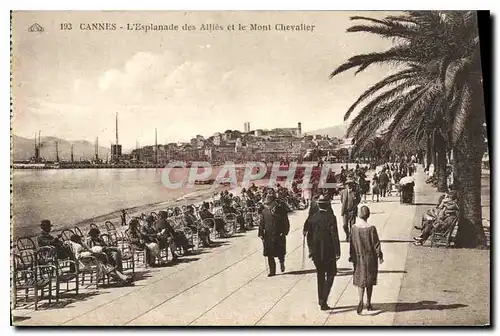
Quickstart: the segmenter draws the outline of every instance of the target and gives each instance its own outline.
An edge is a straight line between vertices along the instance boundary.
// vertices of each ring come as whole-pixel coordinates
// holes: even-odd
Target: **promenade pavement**
[[[330,326],[353,325],[363,326],[418,325],[483,325],[489,323],[489,251],[418,247],[412,245],[412,237],[418,233],[412,226],[419,222],[423,211],[436,202],[439,195],[424,183],[425,176],[420,168],[416,175],[416,205],[401,205],[398,196],[389,196],[377,203],[367,202],[372,214],[369,220],[378,229],[385,261],[380,267],[378,281],[372,299],[375,311],[357,315],[355,311],[358,299],[357,288],[352,285],[352,264],[348,262],[348,243],[341,242],[342,254],[329,301],[332,311],[321,311],[317,305],[316,276],[312,262],[307,258],[302,269],[303,245],[302,227],[308,211],[299,211],[290,215],[291,228],[287,243],[286,271],[268,279],[265,259],[262,255],[262,245],[255,230],[219,242],[221,246],[202,250],[198,254],[184,258],[180,264],[139,272],[135,286],[86,290],[79,296],[69,295],[61,300],[59,306],[43,304],[40,310],[18,309],[13,311],[14,325],[113,326],[213,326],[219,325],[244,326]],[[339,198],[333,201],[334,213],[340,214]],[[341,219],[338,215],[339,236],[344,240]]]

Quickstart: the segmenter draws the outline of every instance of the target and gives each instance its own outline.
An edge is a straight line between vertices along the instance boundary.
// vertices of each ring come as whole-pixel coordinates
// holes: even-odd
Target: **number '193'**
[[[72,30],[72,24],[70,23],[61,23],[60,26],[60,30]]]

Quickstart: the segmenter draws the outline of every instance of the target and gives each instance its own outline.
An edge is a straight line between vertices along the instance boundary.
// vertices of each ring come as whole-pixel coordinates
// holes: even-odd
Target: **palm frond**
[[[356,74],[365,69],[370,65],[377,63],[403,63],[411,60],[408,56],[411,52],[408,46],[403,45],[399,45],[384,52],[371,53],[358,55],[351,57],[348,61],[341,65],[330,74],[330,79],[337,75],[350,69],[356,67],[361,67],[356,72]]]
[[[410,39],[418,33],[418,32],[408,28],[408,27],[401,25],[398,27],[395,25],[378,26],[374,25],[358,25],[347,28],[347,32],[365,32],[374,34],[379,35],[385,38],[395,38]]]
[[[384,87],[394,85],[403,80],[408,79],[419,73],[413,69],[406,69],[395,74],[387,77],[384,79],[378,82],[365,91],[361,95],[354,104],[350,106],[348,110],[344,116],[344,122],[348,119],[354,110],[361,102],[374,94],[378,91],[384,88]],[[401,92],[402,92],[405,87],[401,87]],[[412,85],[413,84],[417,81],[413,81]]]
[[[451,95],[453,88],[457,85],[456,80],[459,75],[471,64],[470,59],[466,58],[459,58],[461,59],[454,60],[450,63],[446,70],[446,74],[444,78],[444,85],[446,92],[447,96]]]

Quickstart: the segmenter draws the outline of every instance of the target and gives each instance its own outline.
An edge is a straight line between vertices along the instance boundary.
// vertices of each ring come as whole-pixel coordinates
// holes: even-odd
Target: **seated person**
[[[429,221],[435,221],[439,213],[440,209],[442,209],[445,203],[449,198],[449,194],[444,194],[439,197],[437,204],[435,208],[432,208],[426,211],[426,213],[422,215],[422,224],[423,224]],[[424,226],[414,226],[415,229],[422,230]]]
[[[234,202],[230,203],[227,203],[223,205],[223,210],[224,214],[235,214],[236,218],[236,222],[238,223],[240,231],[245,231],[245,224],[243,215],[235,208],[234,203]]]
[[[194,214],[194,207],[191,205],[189,205],[184,215],[184,220],[186,224],[186,226],[190,228],[193,232],[197,232],[198,236],[202,243],[202,246],[207,247],[209,247],[211,242],[210,239],[209,234],[210,236],[210,231],[207,227],[199,225],[201,226],[198,227],[197,223],[197,219],[195,215]]]
[[[66,259],[72,257],[72,252],[68,247],[63,245],[63,241],[60,239],[61,235],[55,237],[50,234],[52,227],[50,220],[42,220],[40,226],[42,230],[40,234],[37,238],[38,246],[41,247],[46,246],[50,246],[54,247],[57,255],[57,259]]]
[[[216,200],[214,203],[213,214],[216,226],[216,230],[218,233],[220,237],[224,237],[228,234],[227,233],[225,229],[225,223],[223,217],[224,213],[221,200]]]
[[[100,236],[100,232],[98,228],[93,228],[89,230],[88,235],[89,237],[86,244],[92,251],[96,251],[95,247],[100,247],[101,252],[107,255],[109,262],[120,272],[122,272],[122,258],[121,251],[117,247],[107,246],[104,241]]]
[[[252,184],[249,189],[251,192],[255,193],[258,189],[258,187],[254,184],[256,183],[252,183]]]
[[[194,245],[190,244],[185,235],[182,231],[176,231],[173,227],[168,219],[168,214],[164,211],[159,211],[158,216],[160,217],[156,223],[156,229],[164,239],[166,239],[171,251],[174,260],[178,258],[177,254],[175,252],[178,244],[183,250],[185,254],[189,253],[189,249],[194,247]]]
[[[415,245],[420,246],[427,240],[434,231],[441,232],[445,232],[450,229],[452,225],[455,221],[459,214],[458,199],[458,194],[453,190],[447,197],[443,198],[442,207],[440,208],[435,220],[429,220],[425,222],[420,236],[414,237]]]
[[[146,258],[147,256],[147,261],[150,266],[154,266],[157,258],[160,253],[160,249],[158,237],[159,236],[153,225],[154,221],[154,217],[150,215],[146,217],[144,225],[141,227],[140,232],[141,239],[143,240],[147,249]]]
[[[129,222],[129,226],[125,233],[127,233],[129,242],[134,250],[141,250],[145,248],[147,248],[144,241],[141,236],[139,227],[140,227],[139,221],[136,217]]]
[[[90,256],[94,256],[98,260],[98,264],[97,279],[100,280],[106,275],[112,276],[114,278],[118,281],[123,284],[130,284],[134,278],[127,276],[113,266],[109,263],[108,259],[104,253],[95,253],[83,242],[81,237],[77,235],[72,235],[70,239],[71,244],[73,252],[75,256],[76,260],[78,260],[82,257]]]

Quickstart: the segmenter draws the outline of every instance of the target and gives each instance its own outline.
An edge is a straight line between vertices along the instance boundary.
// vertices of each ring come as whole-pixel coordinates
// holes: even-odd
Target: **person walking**
[[[337,267],[336,263],[339,259],[341,255],[340,244],[336,218],[331,210],[330,198],[322,195],[317,200],[319,210],[307,219],[304,225],[303,232],[306,237],[309,250],[309,257],[313,260],[317,274],[317,282],[318,300],[321,310],[326,310],[331,309],[328,305],[327,301],[337,272]]]
[[[350,256],[349,261],[354,264],[353,284],[358,287],[359,301],[356,313],[361,314],[364,307],[363,301],[365,289],[367,296],[367,310],[373,310],[371,301],[373,290],[373,286],[377,284],[378,267],[378,263],[382,264],[384,260],[380,242],[377,230],[375,226],[369,224],[367,221],[370,216],[370,209],[366,206],[362,206],[360,209],[359,221],[352,227],[352,235],[350,245]]]
[[[264,206],[261,213],[258,235],[261,239],[263,243],[263,254],[268,260],[269,269],[270,271],[268,275],[270,277],[276,275],[276,268],[275,257],[279,258],[281,272],[285,272],[286,238],[290,229],[290,225],[288,217],[288,212],[284,204],[278,201],[275,193],[273,189],[269,189],[266,197]]]
[[[343,227],[346,237],[346,241],[349,241],[351,226],[355,223],[357,214],[358,206],[360,202],[360,198],[359,193],[355,190],[354,186],[355,182],[351,179],[347,179],[345,185],[346,183],[346,188],[342,191],[341,196],[341,215],[343,218]]]
[[[380,192],[379,182],[379,178],[377,172],[375,172],[372,181],[372,202],[374,202],[374,199],[376,195],[376,201],[379,202]]]
[[[380,196],[385,198],[386,196],[387,189],[389,182],[389,177],[386,172],[386,171],[385,167],[380,174],[379,177],[379,186]]]

